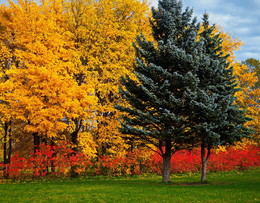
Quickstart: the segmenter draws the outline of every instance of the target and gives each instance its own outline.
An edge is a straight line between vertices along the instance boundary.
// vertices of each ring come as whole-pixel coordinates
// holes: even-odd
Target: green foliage
[[[182,13],[182,2],[175,0],[161,0],[158,5],[158,10],[152,9],[153,17],[151,23],[154,38],[156,43],[147,41],[144,36],[139,36],[135,45],[137,60],[136,58],[135,72],[138,82],[126,76],[122,80],[123,87],[120,88],[120,92],[125,100],[129,103],[129,106],[115,106],[119,110],[127,113],[123,120],[120,132],[133,135],[133,138],[152,145],[160,149],[161,155],[164,159],[163,180],[166,175],[167,168],[171,167],[167,163],[170,159],[172,154],[182,148],[189,148],[199,144],[202,146],[202,157],[205,157],[205,148],[208,149],[207,161],[210,155],[210,150],[213,146],[220,145],[233,145],[236,141],[240,141],[249,135],[250,131],[243,125],[249,119],[244,116],[244,112],[234,103],[235,99],[234,95],[237,90],[232,68],[230,68],[221,46],[222,40],[219,35],[214,35],[214,27],[209,27],[208,16],[204,14],[203,25],[204,30],[198,35],[200,26],[196,23],[196,19],[191,20],[192,10],[187,9]]]
[[[188,134],[188,122],[186,108],[188,102],[185,96],[186,92],[194,89],[198,82],[194,73],[198,67],[197,66],[199,48],[199,44],[196,40],[199,27],[194,18],[192,21],[192,10],[186,9],[183,13],[181,1],[171,0],[159,1],[158,10],[153,9],[153,19],[151,22],[155,43],[146,40],[144,36],[139,36],[135,45],[137,60],[136,58],[135,72],[138,82],[126,76],[121,80],[123,85],[120,89],[121,93],[130,106],[116,106],[116,108],[128,114],[122,123],[121,132],[133,135],[133,139],[140,140],[147,144],[151,144],[160,149],[161,155],[169,157],[173,153],[181,148],[185,144],[190,142]]]
[[[136,53],[136,63],[134,67],[135,72],[138,82],[127,76],[121,79],[123,87],[120,88],[120,93],[130,106],[116,106],[117,109],[128,114],[122,120],[120,131],[125,134],[132,134],[132,138],[158,148],[163,159],[163,182],[170,182],[170,161],[171,157],[175,152],[188,145],[193,145],[193,137],[190,136],[189,131],[190,127],[187,109],[186,110],[188,99],[185,94],[196,89],[198,81],[195,73],[198,68],[199,62],[200,42],[196,41],[199,28],[199,24],[196,23],[196,19],[192,19],[192,10],[188,9],[182,12],[182,2],[175,0],[161,0],[158,5],[158,10],[152,9],[153,16],[151,23],[155,42],[150,42],[146,40],[144,36],[139,36],[135,45]]]
[[[239,106],[234,103],[236,98],[234,96],[235,92],[238,91],[232,67],[229,67],[227,60],[228,55],[223,55],[223,50],[221,46],[222,40],[219,35],[215,35],[213,34],[215,27],[213,26],[209,26],[208,15],[205,13],[203,20],[203,26],[204,30],[200,33],[200,37],[203,44],[203,48],[202,55],[199,67],[196,73],[198,78],[198,88],[194,91],[187,94],[190,99],[189,105],[190,119],[193,123],[191,127],[193,132],[196,134],[196,141],[210,148],[217,145],[232,145],[237,141],[241,141],[243,138],[248,136],[251,132],[243,124],[250,119],[246,118],[243,111],[239,109]]]

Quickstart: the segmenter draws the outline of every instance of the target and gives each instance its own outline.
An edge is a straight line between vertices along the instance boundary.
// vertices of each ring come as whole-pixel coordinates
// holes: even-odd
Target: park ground
[[[200,174],[184,174],[172,175],[171,179],[171,183],[167,184],[161,183],[161,176],[148,175],[129,177],[106,177],[102,176],[94,177],[88,177],[76,179],[60,179],[52,180],[44,179],[25,181],[2,181],[0,185],[0,202],[161,202],[240,202],[260,202],[260,169],[253,170],[211,173],[208,174],[208,183],[204,184],[199,183]]]

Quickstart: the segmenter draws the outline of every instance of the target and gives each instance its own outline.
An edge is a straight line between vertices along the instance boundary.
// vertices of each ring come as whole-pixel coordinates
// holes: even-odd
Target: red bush
[[[29,158],[20,157],[19,154],[15,154],[11,157],[10,164],[5,164],[7,165],[2,164],[1,168],[6,168],[6,172],[10,178],[18,178],[26,176],[31,177],[35,177],[44,176],[48,174],[53,174],[57,176],[67,175],[73,165],[76,167],[75,169],[78,174],[85,172],[86,168],[90,165],[90,161],[88,159],[84,154],[75,152],[69,148],[66,143],[62,143],[58,146],[52,146],[43,144],[39,146],[39,150],[36,151],[36,153],[32,153]]]
[[[237,169],[240,170],[245,170],[251,167],[255,167],[260,166],[260,161],[259,156],[260,150],[258,147],[249,145],[242,149],[236,149],[232,147],[226,151],[217,153],[213,151],[213,152],[209,160],[208,167],[208,171],[229,171]],[[191,151],[184,150],[176,152],[173,156],[171,160],[171,173],[195,172],[199,172],[201,170],[200,149],[195,149]],[[151,172],[161,174],[162,168],[162,158],[158,154],[154,154],[151,158]]]
[[[10,178],[37,177],[49,174],[56,176],[64,176],[68,175],[72,167],[80,175],[126,175],[133,174],[138,175],[144,173],[152,173],[161,174],[162,168],[162,158],[156,153],[152,153],[152,155],[147,155],[147,149],[136,149],[130,152],[130,151],[124,156],[102,156],[92,161],[85,155],[83,153],[75,152],[66,143],[62,143],[57,146],[41,145],[36,153],[32,153],[28,159],[15,154],[11,158],[11,163],[6,165],[2,164],[0,166],[8,174]],[[240,170],[245,170],[253,167],[260,166],[260,162],[259,155],[260,151],[258,147],[254,146],[248,146],[243,149],[236,149],[232,147],[226,151],[217,153],[213,151],[208,164],[208,171],[229,171],[237,169]],[[199,172],[201,168],[200,157],[200,149],[195,149],[191,151],[185,150],[177,152],[173,155],[171,162],[171,172],[174,173]]]

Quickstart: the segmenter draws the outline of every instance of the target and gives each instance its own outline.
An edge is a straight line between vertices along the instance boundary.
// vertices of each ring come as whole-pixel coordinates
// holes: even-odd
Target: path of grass
[[[241,173],[236,172],[209,174],[208,178],[209,184],[202,185],[194,183],[199,180],[199,175],[180,175],[171,177],[174,183],[167,185],[160,182],[160,176],[124,178],[106,178],[108,179],[93,178],[58,180],[52,180],[44,181],[44,180],[25,182],[16,182],[0,184],[0,202],[74,202],[123,202],[157,202],[161,203],[166,202],[223,202],[260,202],[260,170],[254,170]]]

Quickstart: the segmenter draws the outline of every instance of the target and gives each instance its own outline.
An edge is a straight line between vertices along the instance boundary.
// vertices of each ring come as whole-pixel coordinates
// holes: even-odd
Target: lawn
[[[111,177],[96,177],[77,179],[49,180],[17,181],[0,184],[0,202],[124,202],[193,202],[260,202],[260,170],[252,170],[243,172],[230,172],[212,173],[208,174],[208,184],[198,184],[199,174],[173,175],[171,184],[162,184],[160,176],[122,177],[113,178]]]

